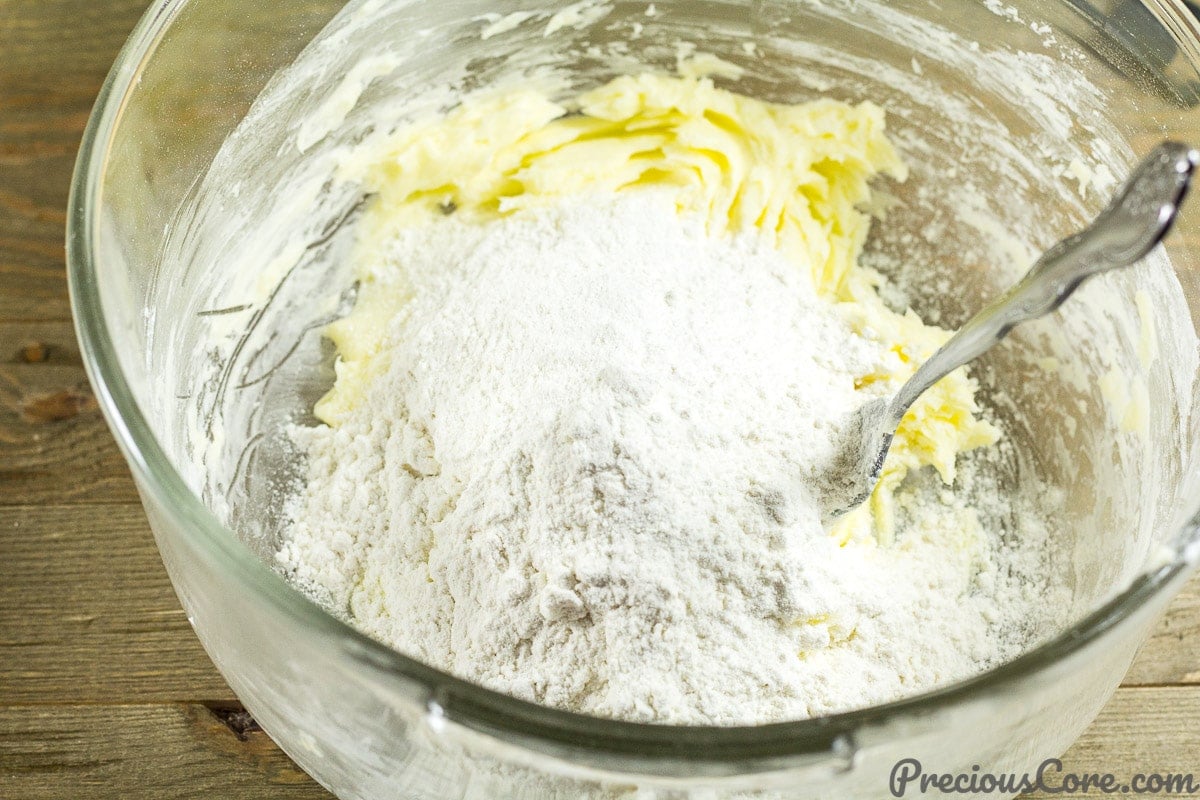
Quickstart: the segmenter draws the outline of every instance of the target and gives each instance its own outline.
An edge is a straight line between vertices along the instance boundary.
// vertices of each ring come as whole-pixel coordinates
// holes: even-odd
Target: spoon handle
[[[997,298],[964,324],[900,389],[888,406],[890,430],[894,430],[911,404],[929,387],[950,372],[984,353],[1021,323],[1044,316],[1057,309],[1088,277],[1133,264],[1150,252],[1169,230],[1200,159],[1200,152],[1170,140],[1159,145],[1143,159],[1106,208],[1087,228],[1057,243],[1041,257],[1021,280]]]

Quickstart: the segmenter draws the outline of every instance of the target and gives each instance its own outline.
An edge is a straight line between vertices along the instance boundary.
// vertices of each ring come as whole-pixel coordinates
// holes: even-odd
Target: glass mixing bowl
[[[1057,506],[1076,605],[1063,610],[1064,632],[1020,658],[963,683],[891,704],[819,719],[741,728],[655,726],[589,718],[522,702],[453,678],[364,637],[289,586],[270,566],[278,500],[293,460],[269,436],[284,416],[310,405],[329,375],[320,322],[299,300],[345,284],[333,252],[358,198],[326,185],[283,199],[311,207],[313,223],[299,242],[260,224],[253,205],[282,200],[271,184],[336,141],[364,135],[372,102],[447,85],[466,91],[525,68],[552,66],[564,91],[647,66],[670,70],[686,41],[746,69],[732,87],[771,99],[796,100],[824,93],[883,104],[915,173],[868,251],[879,257],[917,247],[912,262],[940,279],[914,280],[911,301],[926,317],[952,326],[1042,247],[1076,228],[1104,202],[1102,161],[1117,173],[1159,138],[1195,139],[1200,131],[1200,24],[1178,0],[1033,2],[723,0],[504,4],[503,13],[527,12],[481,35],[499,16],[486,2],[356,2],[353,14],[333,0],[253,4],[224,0],[169,0],[152,6],[115,63],[86,131],[71,195],[68,241],[70,285],[79,337],[100,404],[131,466],[168,571],[199,638],[244,705],[292,758],[341,798],[880,797],[896,762],[911,757],[937,772],[1024,772],[1067,748],[1110,696],[1144,637],[1200,557],[1196,513],[1200,505],[1200,420],[1193,386],[1200,305],[1200,203],[1186,207],[1166,250],[1144,273],[1108,277],[1102,291],[1132,309],[1140,287],[1151,287],[1159,324],[1147,333],[1163,357],[1144,369],[1143,438],[1130,439],[1104,413],[1094,370],[1074,386],[1026,367],[1022,347],[1068,359],[1096,344],[1070,337],[1098,318],[1122,340],[1122,310],[1099,312],[1097,289],[1051,323],[1025,331],[979,366],[984,385],[1007,387],[1011,407],[1046,407],[1047,413],[1009,421],[1026,457],[1013,462],[1013,481],[1049,480],[1066,488]],[[1007,265],[960,258],[985,231],[977,208],[936,204],[939,184],[970,184],[994,216],[1021,233]],[[314,106],[338,87],[352,95],[340,123],[304,128]],[[393,52],[395,68],[345,78],[364,52]],[[303,82],[282,70],[299,57],[318,66]],[[931,189],[937,214],[919,220],[913,200]],[[556,32],[545,36],[549,14],[566,9]],[[1092,402],[1093,413],[1062,412],[1069,403]],[[205,228],[223,214],[226,237]]]

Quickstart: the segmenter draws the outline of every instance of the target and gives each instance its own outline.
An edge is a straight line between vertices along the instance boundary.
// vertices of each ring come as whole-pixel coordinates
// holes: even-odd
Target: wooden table
[[[178,797],[319,798],[330,797],[287,759],[247,716],[199,646],[165,576],[129,474],[103,421],[84,375],[70,320],[64,270],[64,212],[73,160],[91,105],[116,52],[147,3],[143,0],[0,0],[0,800],[102,798],[159,800]],[[1110,704],[1088,733],[1064,756],[1068,769],[1079,772],[1200,771],[1200,581],[1194,581],[1173,605]]]

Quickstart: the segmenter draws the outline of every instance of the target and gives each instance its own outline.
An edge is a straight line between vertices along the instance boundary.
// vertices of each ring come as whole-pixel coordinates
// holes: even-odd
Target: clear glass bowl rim
[[[419,662],[370,639],[305,597],[250,552],[201,502],[170,463],[138,405],[122,369],[104,316],[98,283],[96,210],[102,201],[102,178],[116,128],[138,73],[187,0],[162,0],[148,9],[121,50],[100,91],[83,136],[71,184],[66,235],[68,283],[75,326],[87,372],[100,405],[146,500],[166,512],[173,527],[191,537],[191,545],[245,588],[249,600],[263,602],[330,643],[401,696],[411,696],[414,683],[426,689],[426,702],[447,720],[528,749],[586,761],[605,755],[633,768],[670,762],[698,768],[764,769],[839,752],[860,731],[900,724],[911,734],[914,722],[956,705],[1005,692],[1098,639],[1194,569],[1193,558],[1181,558],[1139,576],[1124,591],[1055,638],[1020,657],[960,683],[887,704],[820,718],[755,726],[725,727],[659,725],[607,720],[544,707],[474,685]],[[1194,66],[1200,64],[1200,24],[1181,0],[1144,0]],[[1177,538],[1189,553],[1200,545],[1200,501]]]

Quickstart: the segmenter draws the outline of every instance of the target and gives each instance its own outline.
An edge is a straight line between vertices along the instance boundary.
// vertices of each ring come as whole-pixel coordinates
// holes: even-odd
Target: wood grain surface
[[[70,321],[64,272],[64,222],[69,179],[83,126],[107,70],[146,4],[143,0],[0,0],[0,800],[150,799],[207,797],[268,798],[329,798],[328,794],[295,767],[249,719],[202,651],[166,579],[131,480],[88,387]],[[1078,772],[1200,771],[1200,581],[1194,581],[1174,604],[1136,661],[1124,684],[1087,734],[1063,757],[1068,769]]]

